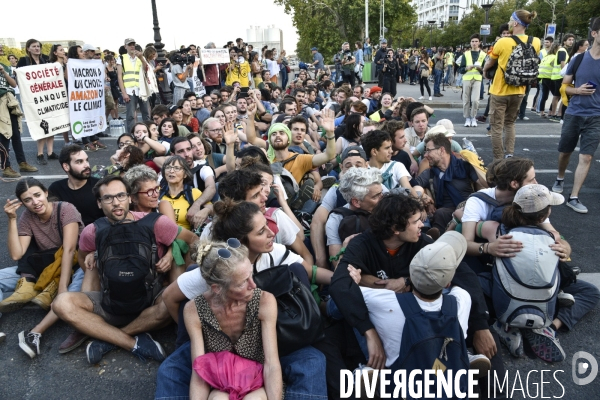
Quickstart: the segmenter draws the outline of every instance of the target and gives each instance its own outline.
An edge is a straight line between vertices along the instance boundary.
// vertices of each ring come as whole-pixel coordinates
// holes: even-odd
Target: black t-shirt
[[[68,179],[64,179],[53,182],[49,188],[50,195],[57,197],[58,200],[68,202],[74,205],[81,215],[83,222],[86,226],[92,223],[98,219],[105,216],[104,215],[103,211],[98,207],[96,199],[92,193],[92,189],[99,179],[90,177],[84,186],[76,190],[69,188],[68,183]]]
[[[411,157],[406,151],[402,150],[399,150],[397,154],[392,156],[392,161],[396,161],[401,163],[406,167],[407,171],[410,171],[411,161]]]

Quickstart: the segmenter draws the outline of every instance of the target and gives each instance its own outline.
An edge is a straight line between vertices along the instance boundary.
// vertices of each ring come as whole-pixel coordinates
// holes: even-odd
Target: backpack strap
[[[57,207],[57,223],[59,234],[61,240],[61,244],[63,241],[63,232],[61,224],[61,215],[62,201],[59,201]]]
[[[455,297],[450,295],[443,294],[443,301],[441,310],[443,314],[448,316],[457,317],[458,315],[458,310],[457,301]]]
[[[515,41],[517,45],[522,44],[523,44],[523,43],[519,37],[515,35],[512,35],[511,38]]]
[[[279,209],[276,207],[269,207],[266,212],[265,214],[265,218],[266,217],[274,218],[271,216]]]
[[[389,172],[393,167],[395,165],[396,161],[391,161],[391,163],[389,167],[388,167],[384,173],[385,174],[389,173]]]
[[[397,300],[404,314],[406,319],[408,319],[413,316],[422,312],[421,308],[416,300],[414,293],[399,293],[401,294],[396,294]]]
[[[477,198],[494,207],[498,207],[501,205],[497,200],[486,194],[482,192],[474,192],[468,197],[472,197]]]
[[[191,207],[194,202],[192,190],[192,186],[190,185],[185,184],[183,194],[189,205]]]
[[[528,36],[527,44],[528,43],[530,45],[532,45],[533,40],[533,36]]]
[[[588,52],[585,52],[580,55],[581,56],[575,57],[575,58],[573,66],[573,79],[572,84],[575,85],[576,73],[583,59]]]
[[[287,163],[288,163],[292,161],[298,157],[299,155],[300,154],[296,154],[286,160],[282,161],[281,164],[283,168]]]

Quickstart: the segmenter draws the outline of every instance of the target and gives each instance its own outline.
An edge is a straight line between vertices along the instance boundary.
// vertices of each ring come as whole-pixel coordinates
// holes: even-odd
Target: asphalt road
[[[6,341],[0,345],[0,399],[31,399],[35,398],[58,399],[148,399],[153,397],[158,362],[144,363],[121,349],[106,355],[100,364],[92,366],[87,363],[84,346],[66,355],[58,355],[58,346],[72,330],[61,321],[42,336],[41,355],[32,360],[18,348],[17,333],[32,327],[43,318],[45,312],[32,306],[16,313],[6,314],[0,318],[0,330],[7,335]],[[582,319],[574,331],[558,334],[568,358],[563,363],[549,364],[534,357],[512,358],[504,348],[500,350],[509,374],[507,381],[511,398],[538,398],[595,399],[600,391],[600,377],[584,387],[573,383],[571,358],[577,351],[585,351],[600,360],[600,313],[595,309]],[[581,215],[564,206],[553,207],[551,222],[567,239],[573,247],[572,264],[581,267],[583,273],[591,273],[585,278],[595,280],[600,269],[596,252],[600,249],[594,238],[599,226],[600,203],[597,199],[600,195],[600,155],[597,153],[580,197],[589,210],[589,214]],[[556,175],[557,149],[561,125],[541,119],[528,111],[529,121],[518,121],[515,155],[534,159],[538,183],[551,186]],[[455,108],[437,109],[431,123],[443,118],[449,118],[454,122],[460,142],[463,136],[469,138],[486,162],[492,161],[490,141],[483,124],[476,128],[463,128],[462,110]],[[170,354],[174,349],[175,327],[171,326],[152,334]],[[64,175],[56,160],[40,168],[40,172],[28,175],[41,177],[44,183],[49,184],[55,179],[46,176]],[[91,164],[107,164],[109,155],[117,149],[114,138],[103,141],[110,146],[108,150],[89,153]],[[4,203],[9,196],[14,196],[15,182],[0,182],[0,203]],[[569,194],[577,161],[576,155],[569,165],[565,183],[565,195]],[[418,86],[399,85],[397,93],[418,98]],[[28,161],[35,165],[35,143],[27,140],[24,144]],[[5,246],[0,245],[0,269],[14,264],[7,254]],[[6,215],[0,212],[0,237],[6,237],[7,223]],[[458,94],[446,91],[445,102],[459,102]],[[62,139],[56,141],[56,152],[60,151]]]

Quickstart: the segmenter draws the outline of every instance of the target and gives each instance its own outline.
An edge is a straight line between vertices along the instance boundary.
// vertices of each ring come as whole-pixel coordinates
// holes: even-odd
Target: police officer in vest
[[[138,105],[142,114],[142,121],[149,121],[149,109],[148,100],[144,101],[139,97],[140,93],[139,79],[142,67],[146,69],[148,65],[141,52],[135,49],[136,43],[134,39],[129,38],[124,41],[125,48],[128,52],[117,59],[117,73],[119,82],[119,86],[124,100],[126,104],[127,131],[131,131],[132,127],[137,121],[134,120],[134,113]]]
[[[480,38],[479,34],[473,34],[470,39],[471,51],[466,51],[463,56],[460,67],[460,72],[463,73],[463,116],[466,118],[464,127],[477,127],[476,117],[478,110],[480,93],[482,81],[482,70],[486,54],[480,50]]]

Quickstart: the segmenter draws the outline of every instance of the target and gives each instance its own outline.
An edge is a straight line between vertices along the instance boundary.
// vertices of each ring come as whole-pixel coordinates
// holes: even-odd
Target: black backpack
[[[191,207],[194,202],[192,190],[192,186],[188,184],[184,184],[184,190],[177,196],[173,199],[178,199],[182,194],[190,206]],[[162,179],[160,186],[159,199],[161,199],[169,193],[168,181]],[[198,189],[202,191],[204,189]]]
[[[98,219],[94,224],[96,229],[96,255],[103,296],[101,306],[106,312],[116,315],[133,315],[138,314],[152,305],[155,298],[162,289],[162,275],[157,273],[155,266],[158,259],[157,246],[154,231],[154,224],[162,214],[156,213],[149,213],[140,220],[114,223],[112,225],[106,217]]]
[[[506,84],[514,86],[523,86],[528,84],[530,85],[537,82],[538,72],[538,68],[540,61],[535,49],[532,44],[533,37],[529,35],[527,42],[525,43],[519,39],[516,35],[510,36],[517,44],[510,55],[504,72]]]
[[[344,207],[339,207],[331,211],[332,213],[339,214],[343,216],[338,228],[338,233],[342,242],[348,237],[354,234],[361,233],[367,230],[370,226],[368,220],[370,213],[362,210],[354,210]]]

